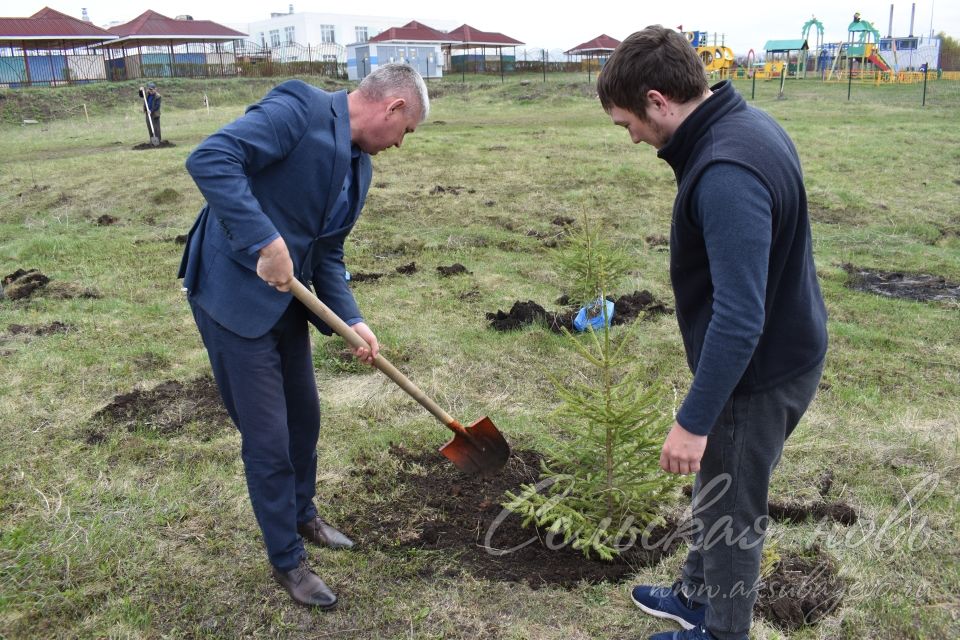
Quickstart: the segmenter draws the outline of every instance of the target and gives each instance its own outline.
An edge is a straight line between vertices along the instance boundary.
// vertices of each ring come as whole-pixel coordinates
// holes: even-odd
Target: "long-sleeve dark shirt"
[[[694,379],[676,419],[689,432],[708,435],[731,394],[769,390],[815,367],[824,357],[827,345],[826,312],[816,276],[806,198],[799,158],[786,132],[768,115],[749,106],[727,81],[712,88],[714,93],[689,116],[658,154],[673,167],[678,183],[671,230],[671,278],[676,301],[678,322]]]

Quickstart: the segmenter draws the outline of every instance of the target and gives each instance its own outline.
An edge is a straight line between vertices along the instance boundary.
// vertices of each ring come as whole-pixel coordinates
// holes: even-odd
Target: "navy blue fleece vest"
[[[673,211],[670,245],[670,270],[679,325],[691,370],[696,372],[705,335],[712,316],[713,288],[703,230],[697,218],[710,212],[693,210],[693,197],[699,178],[708,166],[720,162],[742,167],[754,174],[770,194],[772,205],[772,232],[766,288],[763,331],[749,365],[736,386],[735,392],[758,391],[778,385],[811,369],[823,359],[827,348],[826,312],[816,276],[806,198],[798,154],[787,134],[770,116],[748,105],[727,81],[712,87],[713,95],[691,113],[658,155],[673,167],[679,187]]]

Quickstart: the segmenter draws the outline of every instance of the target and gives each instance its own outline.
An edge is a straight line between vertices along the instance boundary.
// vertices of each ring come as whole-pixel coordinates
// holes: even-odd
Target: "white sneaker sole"
[[[658,618],[671,620],[677,623],[686,630],[693,629],[695,626],[682,618],[659,610],[652,609],[634,599],[631,592],[631,599],[637,607],[647,614]]]

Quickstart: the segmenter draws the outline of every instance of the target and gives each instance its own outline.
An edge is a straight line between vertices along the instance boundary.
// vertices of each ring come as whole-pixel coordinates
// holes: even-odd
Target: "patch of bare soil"
[[[459,263],[455,263],[448,266],[438,266],[437,271],[441,277],[448,277],[458,275],[468,275],[473,274],[465,266]]]
[[[448,194],[458,196],[464,191],[469,194],[475,193],[475,189],[469,188],[469,189],[462,186],[450,186],[436,185],[429,191],[430,195],[435,195]]]
[[[96,224],[100,226],[107,226],[112,225],[118,222],[117,218],[108,214],[104,214],[96,219]]]
[[[781,557],[773,572],[760,586],[755,612],[787,631],[793,631],[802,627],[815,624],[841,606],[846,590],[846,583],[838,574],[837,561],[817,545],[801,554],[791,554]]]
[[[651,528],[639,542],[612,561],[588,558],[543,530],[521,526],[520,518],[502,508],[506,491],[516,493],[521,485],[538,481],[541,455],[533,451],[515,451],[502,471],[493,477],[465,476],[437,452],[414,453],[394,444],[390,451],[400,466],[396,474],[381,463],[361,460],[361,466],[351,473],[363,483],[363,495],[371,496],[369,504],[355,503],[357,511],[342,518],[344,529],[364,546],[402,553],[410,548],[451,553],[460,569],[486,580],[525,583],[534,589],[549,586],[572,588],[581,583],[620,582],[631,578],[640,568],[652,566],[685,546],[690,524],[669,522],[667,526]],[[801,553],[784,553],[772,573],[760,586],[756,611],[775,624],[790,630],[815,623],[840,605],[846,588],[837,574],[837,562],[817,547]],[[396,487],[402,488],[400,495],[384,501],[371,498],[393,492]],[[426,577],[438,570],[430,563],[420,575]],[[450,555],[438,558],[445,567]]]
[[[646,236],[645,240],[650,247],[660,247],[669,245],[669,238],[664,235],[660,234],[653,234]]]
[[[515,330],[536,322],[541,322],[554,332],[561,333],[563,327],[573,330],[572,323],[580,308],[573,308],[558,312],[548,312],[534,301],[516,301],[508,312],[499,311],[485,314],[492,328],[499,331]],[[627,324],[641,316],[652,318],[658,315],[673,313],[673,310],[657,300],[649,291],[643,290],[624,295],[614,300],[614,314],[611,325]],[[569,299],[565,297],[560,300]]]
[[[842,266],[849,274],[847,286],[852,289],[872,293],[888,297],[906,299],[925,302],[934,301],[960,301],[960,283],[949,282],[944,277],[926,274],[915,274],[899,272],[874,271],[846,264]]]
[[[12,324],[8,326],[8,333],[11,335],[21,335],[44,336],[69,332],[73,327],[60,321],[55,321],[45,325],[28,325]]]
[[[551,585],[572,588],[582,581],[593,583],[627,580],[639,567],[652,566],[674,551],[683,541],[680,535],[666,527],[653,528],[643,545],[639,543],[611,562],[588,558],[545,531],[521,527],[521,518],[501,508],[505,491],[517,492],[522,484],[536,482],[539,475],[540,455],[532,451],[515,452],[501,473],[487,478],[464,475],[438,453],[433,451],[417,454],[394,445],[390,452],[401,462],[398,475],[385,471],[383,465],[367,464],[353,473],[364,482],[365,495],[377,496],[398,486],[404,489],[398,499],[364,505],[354,514],[346,516],[343,523],[353,537],[365,545],[384,549],[411,548],[454,552],[461,567],[477,577],[493,580],[526,583],[533,589]]]
[[[150,389],[137,389],[128,393],[115,396],[111,402],[95,413],[85,437],[87,444],[95,444],[103,441],[111,430],[119,427],[129,431],[148,430],[167,436],[171,436],[181,432],[190,423],[205,423],[201,437],[209,438],[230,424],[230,419],[223,405],[213,378],[208,375],[185,383],[173,380],[166,381]]]
[[[351,274],[351,282],[355,282],[357,283],[375,281],[383,277],[384,275],[383,273],[373,272],[358,272]]]
[[[141,143],[136,145],[131,149],[139,151],[155,149],[176,147],[176,145],[166,140],[161,140],[157,146],[153,145],[149,142]]]

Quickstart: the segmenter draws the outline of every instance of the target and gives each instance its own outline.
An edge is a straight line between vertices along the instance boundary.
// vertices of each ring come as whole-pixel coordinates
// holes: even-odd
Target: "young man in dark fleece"
[[[615,124],[626,128],[633,142],[650,144],[674,170],[679,190],[671,213],[670,270],[679,327],[694,380],[661,450],[660,465],[667,473],[696,473],[692,505],[698,531],[678,581],[672,587],[638,586],[631,592],[635,604],[648,614],[678,622],[684,631],[657,633],[650,640],[747,640],[754,605],[766,522],[769,480],[788,438],[815,395],[827,348],[826,311],[816,277],[805,191],[798,154],[788,135],[769,115],[749,106],[727,81],[708,88],[704,65],[682,34],[656,25],[633,34],[616,49],[598,77],[598,97]]]

